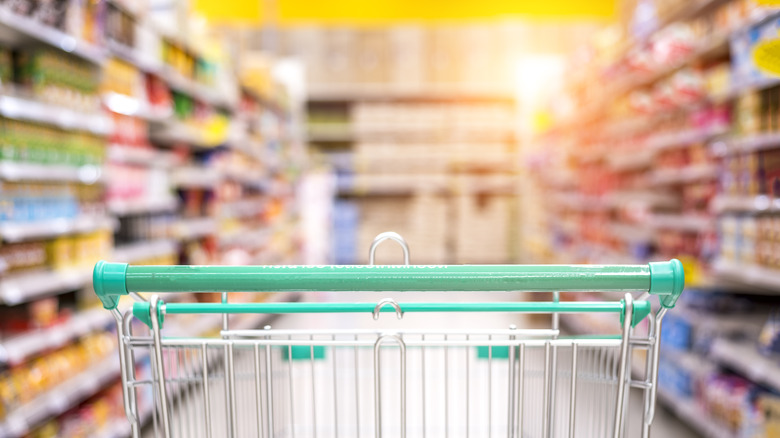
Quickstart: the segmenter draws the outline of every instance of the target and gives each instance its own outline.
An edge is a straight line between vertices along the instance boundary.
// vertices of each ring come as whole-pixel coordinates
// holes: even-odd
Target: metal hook
[[[404,255],[404,264],[408,266],[410,263],[410,253],[408,244],[402,236],[395,232],[383,232],[376,236],[370,247],[369,254],[369,265],[374,265],[376,248],[383,242],[389,239],[397,242],[402,248]]]
[[[390,298],[386,298],[379,301],[375,307],[373,311],[373,319],[378,320],[381,309],[386,305],[391,305],[395,309],[397,317],[400,321],[403,317],[404,313],[400,307],[400,306],[394,299]]]

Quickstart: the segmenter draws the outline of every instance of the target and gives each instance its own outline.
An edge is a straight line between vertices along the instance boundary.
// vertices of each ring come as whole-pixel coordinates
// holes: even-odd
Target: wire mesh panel
[[[224,339],[162,339],[162,357],[170,437],[523,437],[609,437],[614,420],[620,340],[555,340],[547,336],[551,331],[508,330],[478,333],[446,333],[314,332],[262,330],[224,333]],[[155,436],[164,436],[160,392],[155,396]],[[155,386],[159,392],[159,375],[137,386]]]

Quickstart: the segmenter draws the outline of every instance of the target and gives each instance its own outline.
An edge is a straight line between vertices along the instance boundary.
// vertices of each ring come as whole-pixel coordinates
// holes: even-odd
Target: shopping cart
[[[679,260],[638,265],[463,265],[444,266],[408,265],[408,250],[399,235],[384,233],[372,244],[369,266],[144,266],[99,262],[94,269],[94,288],[101,301],[116,317],[125,410],[134,437],[141,436],[141,426],[150,415],[148,433],[166,437],[545,437],[647,437],[654,415],[662,318],[682,293],[684,278]],[[377,319],[382,312],[394,312],[399,319],[410,312],[484,312],[543,313],[553,315],[551,327],[542,329],[445,330],[325,330],[230,329],[228,314],[354,313],[363,311]],[[256,291],[390,291],[553,292],[549,302],[400,302],[387,298],[376,303],[326,302],[284,302],[230,303],[226,293]],[[620,332],[614,335],[565,337],[558,328],[558,314],[611,313]],[[170,315],[197,314],[221,320],[222,330],[211,337],[178,337],[162,331]],[[403,243],[407,265],[373,265],[375,245],[387,238]],[[222,292],[222,303],[165,303],[157,294],[184,292]],[[559,292],[625,292],[618,301],[559,301]],[[641,419],[628,420],[630,387],[641,406]],[[123,312],[118,309],[120,296],[133,296],[133,307]],[[650,305],[650,296],[658,296],[659,304]],[[154,293],[148,301],[138,293]]]

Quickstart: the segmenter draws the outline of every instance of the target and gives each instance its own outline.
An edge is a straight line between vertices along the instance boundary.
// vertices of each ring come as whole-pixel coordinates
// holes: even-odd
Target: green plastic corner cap
[[[128,264],[124,263],[110,263],[103,261],[96,262],[93,272],[93,287],[96,294],[106,309],[113,310],[118,306],[119,298],[123,295],[127,295],[128,293],[125,280],[127,271]]]
[[[150,302],[134,302],[133,305],[133,315],[141,321],[150,329],[152,329],[150,306]],[[161,329],[164,321],[165,312],[164,310],[165,304],[162,300],[159,300],[157,309],[158,313],[158,319]]]
[[[632,327],[635,327],[651,313],[651,302],[644,300],[634,301],[633,304],[632,323]],[[620,314],[620,322],[622,326],[625,316],[625,308],[626,304],[624,299],[621,299],[621,304],[624,310]]]
[[[682,263],[676,259],[665,262],[649,262],[651,276],[650,293],[658,296],[662,306],[669,309],[674,307],[684,288],[685,277]]]

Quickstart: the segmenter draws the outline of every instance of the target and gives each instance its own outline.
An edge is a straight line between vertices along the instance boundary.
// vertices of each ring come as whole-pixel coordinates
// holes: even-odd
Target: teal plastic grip
[[[135,302],[133,305],[133,315],[144,323],[147,327],[152,328],[150,307],[151,307],[149,302]],[[158,319],[161,328],[163,326],[164,320],[166,304],[163,300],[159,300],[157,309],[158,313]]]
[[[651,282],[649,265],[451,265],[375,266],[353,265],[317,266],[125,266],[125,284],[121,290],[118,284],[105,293],[149,292],[158,293],[189,292],[245,292],[268,291],[275,292],[298,291],[443,291],[527,291],[540,292],[551,291],[568,292],[591,291],[649,291]]]
[[[685,281],[684,270],[681,262],[676,259],[665,262],[653,262],[649,263],[651,276],[650,293],[658,296],[662,306],[668,309],[673,308],[683,291]]]
[[[625,302],[621,300],[604,302],[438,302],[430,303],[420,302],[398,303],[402,312],[501,312],[524,313],[620,313],[621,324],[624,318]],[[159,319],[161,323],[165,314],[287,314],[312,313],[373,313],[377,303],[301,302],[303,303],[178,303],[162,304],[158,307]],[[635,326],[651,312],[650,302],[642,300],[634,302],[632,325]],[[151,328],[150,313],[150,302],[136,302],[133,306],[133,314]],[[378,310],[383,313],[396,312],[392,306],[384,306]]]
[[[108,263],[104,261],[99,261],[95,266],[93,270],[93,287],[96,294],[106,309],[112,310],[117,308],[120,296],[129,294],[126,287],[127,263]]]

